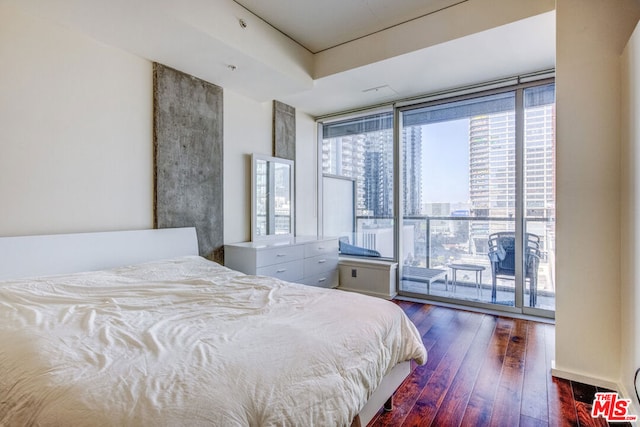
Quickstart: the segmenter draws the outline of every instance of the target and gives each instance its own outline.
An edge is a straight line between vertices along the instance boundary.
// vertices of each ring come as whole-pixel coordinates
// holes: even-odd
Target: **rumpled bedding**
[[[81,426],[348,426],[381,380],[397,363],[412,359],[422,365],[427,357],[420,335],[399,307],[387,301],[352,293],[293,284],[267,277],[245,275],[199,257],[192,256],[103,271],[0,282],[0,426]]]

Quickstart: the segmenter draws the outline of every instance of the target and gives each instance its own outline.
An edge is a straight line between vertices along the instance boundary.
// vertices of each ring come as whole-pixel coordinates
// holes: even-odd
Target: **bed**
[[[288,425],[346,426],[359,423],[366,424],[409,373],[411,359],[422,365],[427,356],[419,333],[397,305],[384,300],[348,292],[310,287],[263,276],[249,276],[199,257],[194,228],[0,238],[0,425],[149,426],[201,425],[238,426]]]

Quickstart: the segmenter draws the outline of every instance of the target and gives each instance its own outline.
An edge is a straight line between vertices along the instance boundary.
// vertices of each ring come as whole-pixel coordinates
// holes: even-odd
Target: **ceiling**
[[[259,0],[233,0],[312,52],[317,53],[407,22],[430,14],[468,0],[327,0],[323,1]]]
[[[11,2],[28,13],[50,20],[102,42],[155,62],[159,62],[260,102],[281,101],[313,116],[320,116],[516,75],[555,67],[555,17],[554,0],[329,0],[180,0],[1,0]]]
[[[469,86],[539,71],[555,69],[555,12],[548,12],[543,14],[415,51],[314,80],[313,88],[282,97],[282,101],[317,116],[406,99],[441,91]]]

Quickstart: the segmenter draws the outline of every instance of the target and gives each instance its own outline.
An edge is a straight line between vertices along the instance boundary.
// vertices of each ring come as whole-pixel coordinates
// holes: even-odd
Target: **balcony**
[[[488,256],[488,240],[490,234],[503,231],[513,231],[515,226],[513,218],[499,217],[452,216],[405,216],[402,233],[401,271],[409,271],[401,277],[400,288],[401,293],[460,300],[476,303],[498,304],[505,306],[515,306],[515,280],[497,278],[494,293],[491,263]],[[526,280],[523,297],[523,306],[555,311],[555,222],[548,218],[527,218],[525,231],[540,237],[540,256],[537,274],[535,298],[530,298],[530,279]],[[393,258],[393,221],[387,218],[357,217],[356,244],[379,251],[383,257]],[[467,269],[455,269],[456,285],[454,289],[452,263],[478,267]],[[430,270],[440,270],[446,273],[446,278],[440,273],[432,281],[427,278],[434,275]]]

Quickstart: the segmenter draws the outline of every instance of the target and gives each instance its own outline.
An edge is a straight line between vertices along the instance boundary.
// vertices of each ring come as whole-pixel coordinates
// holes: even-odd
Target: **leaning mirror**
[[[252,240],[293,237],[294,231],[294,161],[261,155],[252,154]]]

